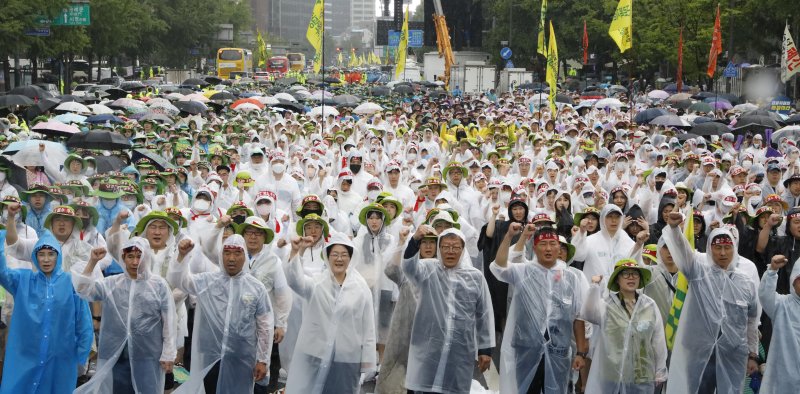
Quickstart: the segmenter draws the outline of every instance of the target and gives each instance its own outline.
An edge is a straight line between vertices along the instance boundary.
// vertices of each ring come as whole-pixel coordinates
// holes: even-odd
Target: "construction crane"
[[[446,24],[445,18],[440,0],[434,0],[434,5],[435,11],[433,18],[436,32],[438,53],[440,58],[444,58],[445,68],[444,80],[445,88],[449,90],[449,84],[450,80],[451,68],[454,63],[454,58],[450,42],[449,30]]]

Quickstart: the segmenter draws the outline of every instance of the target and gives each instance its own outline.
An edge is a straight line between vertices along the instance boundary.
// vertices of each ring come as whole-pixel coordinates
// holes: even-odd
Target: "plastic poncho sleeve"
[[[774,271],[770,268],[768,268],[763,275],[759,287],[759,297],[763,310],[769,317],[773,319],[775,318],[779,301],[777,297],[784,298],[788,297],[788,295],[783,295],[779,296],[776,292],[777,285],[778,271]]]
[[[590,287],[582,309],[580,314],[582,319],[587,322],[600,326],[605,317],[606,305],[603,299],[603,290],[600,285],[593,283]]]
[[[308,302],[312,294],[314,285],[305,275],[303,271],[300,255],[298,254],[291,259],[286,270],[286,277],[288,284],[294,292]]]
[[[662,232],[667,246],[672,255],[674,262],[682,273],[686,276],[687,280],[691,280],[695,278],[697,274],[696,269],[695,253],[679,227],[674,227],[667,225]]]
[[[78,274],[77,273],[72,275],[73,285],[76,291],[80,296],[80,297],[89,302],[101,301],[106,298],[105,288],[101,281],[96,281],[90,276],[86,276],[82,273]]]
[[[287,328],[288,322],[288,318],[292,305],[292,295],[285,276],[283,270],[279,268],[273,288],[270,292],[270,299],[272,302],[275,323],[275,327],[286,329]]]
[[[525,267],[522,263],[525,263],[524,258],[524,251],[518,251],[514,250],[512,245],[512,249],[508,253],[507,263],[505,267],[498,266],[494,260],[490,265],[491,272],[501,281],[512,285],[516,285],[520,279],[520,273],[524,273]]]
[[[45,174],[51,178],[54,182],[58,183],[62,183],[66,181],[66,177],[64,172],[63,172],[49,160],[48,156],[46,152],[41,152],[41,160],[43,164]],[[67,170],[65,167],[65,171]]]
[[[189,272],[187,258],[189,257],[185,255],[183,261],[178,261],[170,266],[167,275],[167,281],[172,288],[179,289],[184,292],[196,296],[198,292],[196,284]]]
[[[76,337],[78,364],[81,365],[85,365],[88,360],[94,340],[94,332],[92,316],[88,303],[81,301],[76,309],[75,325],[76,331]]]
[[[261,300],[264,302],[259,302],[256,313],[257,349],[256,357],[258,362],[265,363],[269,368],[270,357],[271,359],[273,331],[274,324],[273,315],[265,306],[270,301],[266,300]]]
[[[585,242],[587,238],[586,234],[582,231],[579,231],[577,235],[572,238],[571,242],[574,246],[576,250],[575,254],[573,257],[573,261],[585,261],[588,256],[588,251],[585,246]]]
[[[8,245],[7,251],[9,255],[19,260],[30,262],[32,262],[31,255],[35,246],[38,241],[38,238],[28,238],[18,237],[17,242],[11,245]],[[5,230],[3,230],[4,237],[5,239]],[[5,240],[3,246],[5,249]]]
[[[0,284],[11,296],[15,296],[20,280],[20,275],[18,271],[8,268],[5,251],[5,244],[6,230],[0,230]]]
[[[402,264],[403,272],[406,276],[415,286],[419,287],[419,284],[426,280],[430,275],[434,267],[420,262],[418,254],[413,255],[415,256],[403,260]]]

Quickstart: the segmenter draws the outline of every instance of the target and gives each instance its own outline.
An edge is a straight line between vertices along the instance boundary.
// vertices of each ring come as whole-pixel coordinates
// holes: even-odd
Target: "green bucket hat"
[[[390,220],[392,221],[401,215],[403,211],[403,206],[401,201],[396,198],[389,192],[381,192],[376,199],[376,203],[378,203],[385,207],[387,204],[391,204],[395,206],[397,214]]]
[[[620,290],[619,286],[616,282],[617,277],[624,269],[635,269],[639,271],[640,275],[639,289],[643,288],[650,282],[651,276],[651,271],[638,265],[636,261],[632,259],[622,259],[617,262],[613,272],[609,278],[607,286],[609,290],[617,292]]]
[[[48,186],[44,184],[36,183],[32,183],[27,191],[21,191],[22,197],[22,201],[29,202],[29,197],[36,193],[43,193],[52,200],[54,197],[50,192]]]
[[[120,198],[123,194],[119,187],[116,183],[104,182],[98,186],[98,189],[93,192],[94,196],[107,199],[116,199]]]
[[[23,223],[27,215],[27,207],[21,203],[19,198],[13,195],[6,195],[0,203],[4,206],[0,208],[0,212],[7,206],[13,204],[20,204],[21,208],[21,218]]]
[[[391,217],[390,219],[388,213],[386,210],[381,204],[377,203],[371,203],[366,206],[360,211],[359,216],[359,220],[361,224],[366,226],[368,213],[376,211],[382,213],[384,225],[388,226],[391,222]]]
[[[302,219],[297,222],[296,227],[296,233],[300,235],[304,234],[304,225],[309,222],[316,222],[322,225],[323,229],[323,233],[324,237],[329,237],[329,226],[326,220],[320,216],[312,213],[307,215]]]
[[[152,211],[140,219],[135,228],[133,235],[138,236],[142,236],[146,227],[151,221],[158,220],[164,220],[172,229],[173,235],[177,235],[179,230],[179,226],[166,212],[162,211]]]
[[[252,227],[264,231],[266,235],[265,238],[264,244],[270,244],[274,238],[274,231],[268,227],[262,218],[254,216],[248,216],[242,224],[234,226],[236,233],[243,236],[245,231],[248,227]]]
[[[86,168],[86,161],[80,155],[73,153],[67,156],[64,162],[64,166],[65,168],[69,168],[71,162],[76,161],[80,161],[81,163],[82,168]]]
[[[596,215],[599,221],[600,216],[600,212],[597,208],[593,207],[587,207],[581,212],[574,214],[573,218],[573,222],[575,226],[580,226],[580,223],[583,218],[587,215]]]
[[[57,216],[68,217],[73,219],[76,228],[82,229],[82,223],[81,219],[77,216],[74,209],[70,206],[65,205],[61,205],[53,209],[53,211],[49,213],[44,222],[44,227],[51,230],[51,223],[54,217]]]
[[[460,170],[462,174],[463,177],[466,178],[468,174],[468,171],[466,167],[460,163],[459,163],[455,161],[450,161],[446,166],[443,171],[443,178],[447,179],[448,175],[448,173],[452,170]]]
[[[247,206],[243,201],[233,203],[226,212],[226,215],[231,216],[234,211],[240,209],[244,209],[246,212],[246,216],[249,217],[254,216],[254,212],[249,208]]]

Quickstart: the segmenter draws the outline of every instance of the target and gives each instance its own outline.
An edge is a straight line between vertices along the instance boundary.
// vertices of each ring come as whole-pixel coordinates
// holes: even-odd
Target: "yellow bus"
[[[222,79],[228,79],[233,78],[237,75],[241,76],[245,76],[252,72],[253,68],[252,57],[252,51],[242,48],[220,48],[217,53],[217,76]]]
[[[302,71],[305,67],[306,60],[305,59],[305,55],[301,53],[287,53],[287,57],[289,61],[290,70],[295,71]]]

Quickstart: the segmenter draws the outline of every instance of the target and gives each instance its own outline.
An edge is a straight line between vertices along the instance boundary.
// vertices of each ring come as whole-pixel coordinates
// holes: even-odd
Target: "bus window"
[[[219,61],[220,60],[233,61],[242,59],[242,55],[241,50],[225,49],[227,50],[220,50],[218,54]]]

